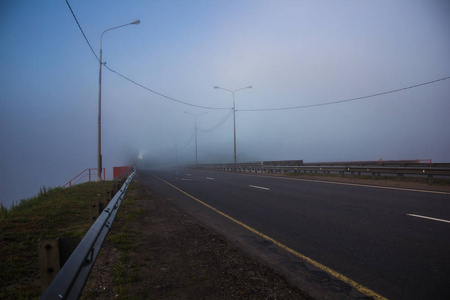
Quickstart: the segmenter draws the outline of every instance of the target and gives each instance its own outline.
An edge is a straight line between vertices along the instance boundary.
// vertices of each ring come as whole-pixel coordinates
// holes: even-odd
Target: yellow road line
[[[235,219],[210,205],[202,201],[179,188],[172,184],[164,180],[153,174],[150,174],[153,176],[189,197],[201,204],[233,222],[243,227],[253,233],[269,241],[288,252],[308,262],[321,270],[326,272],[332,276],[348,284],[359,291],[367,296],[371,297],[378,300],[386,300],[388,299],[380,295],[368,288],[339,273],[312,259],[290,248],[270,237],[245,224],[240,221]]]

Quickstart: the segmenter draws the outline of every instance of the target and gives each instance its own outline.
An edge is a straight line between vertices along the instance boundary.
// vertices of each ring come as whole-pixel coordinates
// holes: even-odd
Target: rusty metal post
[[[58,242],[55,238],[55,240],[39,240],[38,245],[38,250],[40,270],[41,282],[41,291],[44,292],[50,284],[60,269],[60,262]]]
[[[101,213],[102,209],[101,209],[103,206],[101,202],[93,202],[90,204],[89,213],[89,218],[90,224],[93,224]]]

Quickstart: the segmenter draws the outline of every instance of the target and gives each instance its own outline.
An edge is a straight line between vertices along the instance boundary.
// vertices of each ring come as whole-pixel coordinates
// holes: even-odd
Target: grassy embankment
[[[38,196],[25,200],[8,210],[1,206],[0,210],[0,299],[35,299],[41,297],[38,251],[38,240],[53,239],[60,237],[75,237],[81,239],[90,227],[88,212],[90,202],[103,200],[106,196],[106,192],[112,188],[113,182],[107,181],[98,183],[93,182],[82,184],[67,188],[42,189]]]

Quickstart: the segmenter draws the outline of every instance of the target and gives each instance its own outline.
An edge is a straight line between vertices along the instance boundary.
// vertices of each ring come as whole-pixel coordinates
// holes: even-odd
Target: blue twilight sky
[[[445,0],[349,1],[260,1],[253,0],[175,1],[106,1],[70,0],[70,4],[95,52],[99,56],[100,36],[104,30],[140,19],[141,25],[131,25],[108,32],[103,36],[103,59],[109,67],[148,88],[178,100],[202,106],[227,108],[216,110],[187,106],[152,93],[103,68],[102,93],[102,133],[103,163],[110,179],[112,166],[127,164],[132,155],[140,152],[164,163],[195,161],[194,114],[208,113],[197,117],[198,129],[210,129],[228,115],[233,104],[232,93],[212,88],[216,86],[232,90],[252,86],[235,94],[238,161],[301,159],[308,162],[327,161],[429,158],[436,162],[450,162],[450,79],[412,89],[357,101],[299,109],[267,111],[250,110],[305,106],[354,98],[402,88],[450,76],[450,2]],[[36,194],[41,186],[60,186],[86,168],[96,168],[97,161],[98,62],[83,37],[65,1],[1,0],[0,5],[0,136],[2,143],[0,155],[1,177],[0,184],[1,202],[5,204]],[[233,160],[233,117],[213,132],[198,132],[198,162],[229,162]]]

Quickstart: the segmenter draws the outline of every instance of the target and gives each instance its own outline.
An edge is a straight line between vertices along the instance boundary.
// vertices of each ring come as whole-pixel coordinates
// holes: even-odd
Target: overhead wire
[[[68,0],[66,0],[66,4],[67,4],[85,40],[99,63],[102,63],[105,68],[126,80],[150,92],[167,99],[176,102],[193,107],[216,110],[231,109],[228,107],[214,107],[198,105],[187,102],[180,100],[174,98],[163,94],[149,88],[137,82],[118,72],[107,66],[105,62],[100,62],[99,58],[93,49],[82,28],[76,17],[76,16],[71,7]]]
[[[223,119],[218,123],[212,127],[208,129],[202,130],[204,129],[197,128],[199,131],[204,132],[210,132],[214,131],[223,125],[229,118],[232,114],[233,113],[233,109],[231,109]]]
[[[269,108],[253,109],[242,109],[238,111],[248,112],[271,111],[291,110],[333,105],[347,102],[351,102],[375,97],[398,92],[423,86],[450,79],[450,75],[446,77],[442,78],[406,87],[364,96],[353,98],[322,103],[305,105],[288,107]],[[214,107],[198,105],[183,101],[163,94],[149,88],[108,67],[105,63],[102,64],[110,71],[130,82],[150,92],[167,99],[178,103],[198,108],[219,110],[230,109],[229,107]],[[100,62],[100,60],[96,54],[88,40],[69,3],[68,0],[65,0],[78,26],[92,52],[98,61]],[[231,116],[231,111],[219,124],[205,131],[206,132],[215,130],[219,127]]]
[[[271,111],[288,110],[308,108],[322,106],[331,105],[348,102],[366,99],[379,96],[398,92],[419,87],[422,86],[438,82],[450,79],[450,76],[431,81],[410,86],[389,91],[383,92],[378,93],[365,96],[354,98],[329,102],[314,104],[290,107],[273,108],[259,109],[243,109],[238,111],[241,111],[253,112],[258,111]]]
[[[66,4],[67,4],[80,30],[86,41],[92,52],[98,61],[100,62],[100,60],[99,58],[93,49],[84,32],[73,11],[68,1],[69,0],[66,0]]]
[[[181,152],[182,151],[188,147],[192,141],[195,135],[195,130],[194,130],[189,140],[185,146],[180,148]]]
[[[121,77],[130,82],[144,89],[153,93],[169,100],[193,107],[207,109],[215,110],[219,110],[230,109],[229,107],[217,107],[203,106],[190,103],[176,99],[172,97],[167,96],[163,94],[153,90],[141,84],[136,82],[133,80],[129,78],[110,68],[104,64],[104,67]]]

